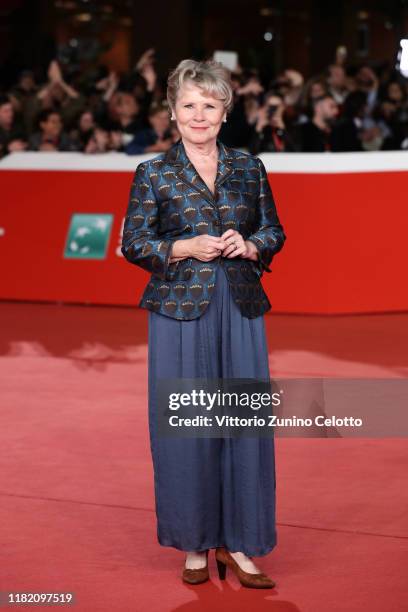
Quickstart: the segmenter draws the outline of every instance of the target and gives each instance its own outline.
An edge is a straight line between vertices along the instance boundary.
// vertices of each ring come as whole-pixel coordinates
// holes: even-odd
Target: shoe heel
[[[217,565],[218,573],[220,581],[221,580],[225,580],[226,574],[227,565],[217,559],[216,561]]]

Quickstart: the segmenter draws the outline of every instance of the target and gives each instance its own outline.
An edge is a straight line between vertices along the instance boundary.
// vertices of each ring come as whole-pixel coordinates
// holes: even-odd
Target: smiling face
[[[205,93],[202,89],[191,83],[192,84],[186,84],[179,90],[173,114],[176,120],[178,130],[183,140],[187,141],[194,144],[204,144],[216,139],[226,112],[223,101],[209,94]]]

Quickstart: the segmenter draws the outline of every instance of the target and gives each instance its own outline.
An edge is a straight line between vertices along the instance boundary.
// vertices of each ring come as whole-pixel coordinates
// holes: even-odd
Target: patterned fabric
[[[260,159],[225,146],[218,140],[218,168],[213,195],[188,158],[183,144],[180,139],[168,151],[138,165],[134,175],[124,227],[121,251],[126,259],[150,272],[151,276],[138,306],[180,320],[191,320],[201,316],[210,303],[215,284],[217,265],[224,265],[234,300],[246,318],[256,318],[270,309],[271,305],[260,281],[263,271],[271,272],[270,265],[273,257],[282,247],[286,238],[278,216],[264,165]],[[239,231],[244,239],[252,241],[258,249],[259,258],[257,262],[240,257],[230,258],[219,256],[208,262],[192,258],[170,263],[173,244],[176,240],[187,239],[202,234],[220,236],[229,228]]]

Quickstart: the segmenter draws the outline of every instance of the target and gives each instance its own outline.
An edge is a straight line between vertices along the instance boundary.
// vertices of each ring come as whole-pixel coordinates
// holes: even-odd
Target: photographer
[[[284,117],[285,107],[281,96],[270,91],[265,97],[265,104],[259,109],[256,123],[255,123],[249,144],[249,150],[251,154],[256,155],[261,152],[292,152],[297,150],[294,140],[288,131],[285,124]]]

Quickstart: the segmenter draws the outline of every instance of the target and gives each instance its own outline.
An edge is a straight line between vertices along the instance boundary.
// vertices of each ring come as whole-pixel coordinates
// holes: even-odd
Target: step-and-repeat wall
[[[302,313],[346,313],[403,311],[408,309],[407,269],[408,237],[408,154],[404,152],[317,154],[277,154],[259,155],[266,167],[280,218],[287,236],[284,248],[273,260],[271,273],[264,273],[262,281],[275,312]],[[134,170],[139,163],[153,155],[131,157],[116,153],[90,156],[74,153],[14,153],[0,161],[1,200],[0,221],[1,299],[52,301],[74,303],[137,305],[149,277],[148,273],[125,260],[120,250],[122,232]]]

